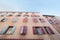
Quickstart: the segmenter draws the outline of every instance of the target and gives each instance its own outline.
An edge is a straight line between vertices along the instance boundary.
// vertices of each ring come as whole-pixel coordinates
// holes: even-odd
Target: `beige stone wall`
[[[38,20],[40,22],[36,23],[35,23],[32,21],[33,17],[31,17],[31,16],[32,12],[30,12],[28,12],[28,14],[30,17],[28,17],[28,22],[27,23],[23,23],[22,21],[24,17],[23,16],[26,12],[22,12],[21,16],[22,15],[21,17],[16,17],[17,14],[19,14],[19,12],[15,12],[15,14],[11,13],[8,12],[8,14],[4,13],[5,16],[4,17],[0,17],[0,20],[5,17],[5,18],[9,19],[5,22],[0,22],[0,32],[5,26],[9,25],[10,26],[16,26],[16,29],[13,35],[7,35],[3,34],[5,35],[0,35],[0,39],[4,39],[2,38],[9,39],[38,39],[51,40],[60,40],[59,38],[60,36],[58,36],[59,33],[53,28],[55,27],[51,27],[53,26],[48,22],[46,18],[41,15],[42,14],[38,12],[34,12],[32,13],[35,13],[35,15],[40,15],[40,17],[36,17],[37,19],[42,18],[47,22],[43,23],[42,23]],[[52,30],[56,33],[53,35],[47,35],[49,34],[41,35],[34,35],[33,32],[32,27],[34,26],[43,26],[41,27],[48,26],[52,28]],[[21,29],[22,26],[27,26],[27,34],[25,35],[20,35],[19,33]],[[11,21],[15,18],[18,18],[18,21],[14,23],[14,22]],[[8,15],[10,14],[14,15],[10,17],[6,16]],[[3,13],[2,12],[2,14],[3,14]]]

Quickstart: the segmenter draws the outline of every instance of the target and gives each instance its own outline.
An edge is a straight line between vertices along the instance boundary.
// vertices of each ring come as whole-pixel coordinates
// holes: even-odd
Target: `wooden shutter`
[[[4,27],[0,33],[1,34],[5,34],[7,31],[9,27],[10,26],[5,26],[7,27]]]
[[[33,29],[33,34],[37,34],[36,28],[34,26]]]
[[[49,33],[46,27],[43,28],[46,30],[47,34],[49,34]]]
[[[47,27],[49,30],[50,34],[54,34],[53,30],[49,27]]]
[[[8,34],[13,34],[16,28],[14,25],[11,30]]]
[[[27,33],[27,27],[25,26],[24,25],[21,29],[20,34],[22,35],[26,35]]]
[[[42,32],[42,34],[46,34],[43,28],[44,27],[40,27],[40,28]]]

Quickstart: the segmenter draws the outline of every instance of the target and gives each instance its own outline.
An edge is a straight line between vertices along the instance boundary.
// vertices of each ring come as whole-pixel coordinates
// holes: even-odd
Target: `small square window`
[[[23,15],[23,17],[29,17],[29,15]]]
[[[15,16],[20,17],[22,15],[17,15]]]
[[[23,18],[23,22],[28,22],[28,18]]]
[[[19,14],[22,14],[22,12],[19,12]]]
[[[28,14],[28,12],[25,12],[25,14]]]
[[[43,18],[39,18],[39,20],[43,23],[45,23],[45,20]]]
[[[13,22],[17,22],[18,20],[19,19],[15,18],[14,17]]]
[[[6,15],[10,17],[14,15],[10,14],[8,15]]]
[[[37,18],[33,18],[33,22],[36,23],[38,22],[38,19]]]

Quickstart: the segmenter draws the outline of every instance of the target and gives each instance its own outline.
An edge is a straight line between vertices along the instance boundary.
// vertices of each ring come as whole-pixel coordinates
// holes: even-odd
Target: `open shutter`
[[[47,30],[50,35],[51,33],[48,27],[46,27]]]
[[[43,28],[44,27],[40,27],[40,28],[42,32],[42,34],[46,34]]]
[[[34,26],[33,29],[33,34],[37,34],[36,28]]]
[[[16,28],[14,25],[11,30],[8,34],[13,34]]]
[[[20,34],[22,35],[26,35],[27,31],[27,27],[25,26],[24,25],[21,29]]]
[[[53,30],[49,27],[47,27],[50,33],[50,34],[54,34]]]
[[[49,32],[47,28],[45,27],[44,28],[46,31],[48,35],[49,33]]]
[[[7,27],[4,27],[0,33],[1,34],[5,34],[7,31],[9,27],[10,26],[5,26]]]

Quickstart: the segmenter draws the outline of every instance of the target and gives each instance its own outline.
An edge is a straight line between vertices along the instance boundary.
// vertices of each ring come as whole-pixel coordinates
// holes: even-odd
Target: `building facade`
[[[56,22],[56,24],[55,23],[54,24],[52,22],[50,22],[51,20],[49,21],[48,18],[46,18],[47,15],[42,15],[39,12],[5,12],[4,10],[3,12],[0,12],[0,38],[1,40],[9,40],[10,39],[10,40],[60,40],[60,34],[59,33],[60,33],[60,31],[59,31],[60,29],[59,29],[60,27],[59,27],[60,25],[59,25],[60,23],[58,23],[60,21]],[[56,20],[54,19],[54,20]],[[49,16],[48,16],[49,17]],[[53,18],[53,17],[52,18]],[[55,17],[54,17],[55,18]],[[50,19],[50,18],[49,18]],[[53,20],[53,19],[52,19]],[[58,26],[58,27],[57,27]]]

